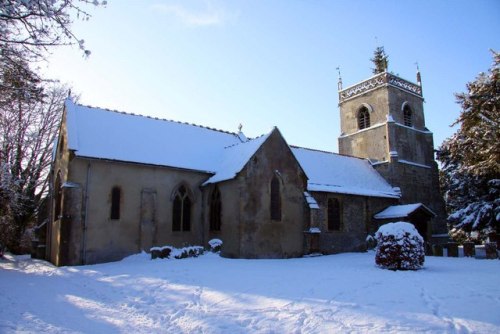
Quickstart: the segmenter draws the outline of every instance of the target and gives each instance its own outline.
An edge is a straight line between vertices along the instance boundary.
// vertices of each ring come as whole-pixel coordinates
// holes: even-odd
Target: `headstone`
[[[498,257],[497,250],[497,246],[496,242],[489,242],[485,244],[486,259],[495,259]]]
[[[475,255],[475,244],[472,242],[464,242],[463,246],[464,256],[467,257],[474,257]]]
[[[454,242],[449,242],[447,243],[447,247],[448,253],[447,251],[448,257],[458,257],[458,244]]]
[[[434,244],[433,246],[432,244],[433,255],[436,256],[443,256],[443,246],[439,244]]]

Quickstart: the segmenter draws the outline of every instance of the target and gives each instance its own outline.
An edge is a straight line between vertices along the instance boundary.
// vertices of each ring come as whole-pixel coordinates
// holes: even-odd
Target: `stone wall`
[[[69,181],[81,184],[83,195],[79,203],[75,198],[73,204],[65,203],[65,207],[80,205],[81,210],[79,214],[81,223],[78,223],[76,212],[71,222],[72,235],[78,235],[78,231],[82,231],[80,236],[73,238],[71,247],[80,249],[80,256],[75,259],[75,252],[69,253],[68,262],[73,263],[87,264],[114,261],[143,250],[148,251],[151,246],[170,245],[177,247],[188,245],[200,245],[203,241],[203,230],[201,225],[202,209],[202,197],[199,188],[208,175],[203,173],[160,167],[109,161],[75,158],[70,163]],[[181,184],[186,186],[192,203],[191,212],[191,231],[172,231],[172,213],[174,192]],[[113,187],[119,187],[121,191],[119,219],[110,219],[111,200],[111,191]]]
[[[319,192],[311,193],[320,206],[320,210],[313,210],[314,217],[314,221],[318,222],[318,226],[321,231],[319,238],[320,240],[320,252],[327,254],[362,251],[366,250],[366,238],[368,234],[373,234],[377,229],[376,224],[372,218],[374,214],[379,212],[391,205],[397,204],[398,199],[359,196],[344,194],[339,194]],[[341,228],[337,231],[328,230],[328,221],[327,204],[329,198],[334,198],[338,199],[340,203],[341,219]]]

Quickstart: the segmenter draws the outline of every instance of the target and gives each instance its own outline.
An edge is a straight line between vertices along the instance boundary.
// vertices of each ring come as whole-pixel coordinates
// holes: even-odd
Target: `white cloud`
[[[230,17],[229,13],[224,9],[215,7],[211,1],[204,1],[205,6],[201,9],[197,9],[187,8],[180,4],[156,4],[151,7],[155,11],[174,16],[176,18],[182,23],[188,26],[195,27],[223,25]]]

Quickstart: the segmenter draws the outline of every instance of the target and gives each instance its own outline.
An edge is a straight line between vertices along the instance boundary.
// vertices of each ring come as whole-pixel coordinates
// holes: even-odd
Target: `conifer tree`
[[[461,126],[452,137],[443,142],[438,153],[438,159],[442,163],[441,182],[444,191],[447,208],[450,214],[448,219],[451,226],[451,235],[456,239],[469,239],[473,237],[479,239],[485,239],[487,235],[493,232],[499,233],[500,215],[500,71],[500,53],[493,52],[494,62],[488,73],[480,73],[475,80],[467,84],[467,92],[456,94],[456,99],[462,110],[459,117],[454,124]]]
[[[385,52],[383,46],[380,46],[375,49],[373,58],[370,59],[373,63],[375,67],[373,69],[372,67],[373,74],[378,74],[387,71],[388,67],[388,54],[387,56]]]

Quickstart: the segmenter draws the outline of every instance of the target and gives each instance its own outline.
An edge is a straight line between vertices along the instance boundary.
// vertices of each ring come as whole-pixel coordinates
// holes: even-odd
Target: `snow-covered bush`
[[[181,259],[191,257],[198,257],[204,253],[204,248],[201,246],[191,246],[180,248],[175,248],[171,246],[164,246],[162,247],[153,247],[150,249],[151,253],[151,259],[157,259],[155,258],[165,259],[163,258],[172,259],[170,258]]]
[[[366,247],[368,250],[372,250],[376,248],[377,243],[376,239],[371,235],[368,235],[365,241],[366,241]]]
[[[419,234],[413,224],[404,222],[398,222],[394,223],[389,223],[384,225],[379,228],[375,235],[377,242],[376,256],[375,261],[377,265],[385,269],[398,270],[417,270],[423,267],[425,255],[423,238]]]
[[[208,243],[210,247],[210,251],[216,253],[220,251],[223,243],[222,240],[218,239],[211,239]]]

